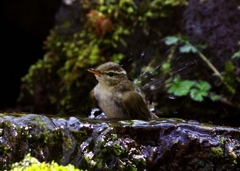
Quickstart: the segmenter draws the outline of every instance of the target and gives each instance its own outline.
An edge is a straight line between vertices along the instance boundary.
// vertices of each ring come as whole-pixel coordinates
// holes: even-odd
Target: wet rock
[[[62,165],[72,164],[82,169],[95,170],[188,170],[240,170],[240,130],[237,128],[223,127],[198,123],[195,121],[187,121],[176,119],[163,119],[148,121],[150,122],[137,120],[125,121],[106,121],[83,119],[72,117],[66,119],[60,118],[53,118],[41,115],[30,114],[26,115],[12,114],[0,114],[0,170],[9,169],[12,163],[19,161],[29,152],[34,157],[41,161],[51,161],[53,160]]]

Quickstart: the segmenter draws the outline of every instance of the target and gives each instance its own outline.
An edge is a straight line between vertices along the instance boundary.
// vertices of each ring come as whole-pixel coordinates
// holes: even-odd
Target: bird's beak
[[[95,69],[91,68],[87,69],[88,72],[93,73],[93,74],[101,77],[102,74],[100,70]]]

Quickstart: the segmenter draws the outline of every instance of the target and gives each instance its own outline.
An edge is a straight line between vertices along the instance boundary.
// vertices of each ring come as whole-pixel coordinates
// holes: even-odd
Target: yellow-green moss
[[[68,164],[67,166],[63,166],[59,165],[53,161],[51,163],[41,162],[43,163],[39,162],[36,158],[30,156],[30,154],[27,154],[24,159],[20,162],[14,163],[12,166],[12,167],[11,171],[39,171],[37,170],[46,171],[81,171],[73,166],[74,165]]]

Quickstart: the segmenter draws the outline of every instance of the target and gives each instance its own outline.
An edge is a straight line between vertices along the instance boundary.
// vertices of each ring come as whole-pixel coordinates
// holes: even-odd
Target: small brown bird
[[[92,73],[93,73],[98,81],[98,83],[91,92],[90,95],[91,98],[96,100],[100,108],[106,115],[110,119],[137,119],[146,120],[157,117],[153,114],[151,114],[143,97],[141,94],[140,89],[135,86],[132,82],[128,80],[127,74],[125,70],[118,64],[112,62],[108,62],[101,65],[96,69],[91,68],[87,70]]]

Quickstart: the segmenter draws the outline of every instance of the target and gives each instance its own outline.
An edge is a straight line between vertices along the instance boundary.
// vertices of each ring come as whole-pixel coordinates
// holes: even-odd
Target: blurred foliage
[[[240,76],[236,74],[234,74],[235,67],[232,62],[231,60],[227,61],[226,60],[224,73],[221,74],[213,64],[209,61],[207,57],[203,55],[204,54],[197,49],[203,49],[206,47],[204,46],[195,46],[190,43],[185,37],[178,37],[170,36],[172,37],[168,37],[165,39],[165,43],[168,45],[170,45],[178,43],[182,43],[184,44],[179,47],[179,51],[182,53],[195,53],[199,55],[199,56],[206,64],[212,71],[215,76],[218,77],[221,82],[227,89],[229,93],[234,94],[236,93],[236,89],[239,85],[240,83],[239,78],[240,80]],[[202,81],[202,86],[198,85],[199,88],[203,86],[208,87],[207,90],[209,90],[211,86],[206,84],[205,82],[204,85]],[[233,55],[232,59],[236,58],[234,57],[237,56],[238,56],[238,52],[237,52]],[[191,87],[193,84],[189,86]]]
[[[184,100],[185,105],[187,106],[187,104],[193,107],[194,106],[191,100],[202,102],[207,104],[206,97],[216,103],[212,103],[213,107],[218,106],[220,102],[224,105],[232,107],[236,113],[239,113],[240,105],[240,96],[239,92],[240,80],[240,76],[238,72],[239,68],[235,66],[232,60],[239,57],[238,51],[231,57],[226,61],[224,71],[219,71],[214,65],[201,51],[207,47],[204,45],[194,45],[190,43],[187,37],[182,36],[178,35],[179,36],[169,36],[164,39],[165,44],[172,47],[173,51],[168,55],[171,56],[175,53],[191,54],[193,58],[195,53],[199,59],[200,58],[203,64],[204,68],[200,68],[204,71],[211,70],[208,72],[209,76],[204,78],[205,80],[198,79],[204,75],[200,71],[196,72],[197,76],[194,77],[195,80],[185,80],[181,79],[180,74],[172,75],[165,82],[166,87],[169,93],[176,97],[182,97],[190,95],[191,99],[185,99]],[[207,113],[211,111],[211,107],[208,110],[204,109]],[[171,62],[169,61],[169,68],[171,68]],[[202,109],[197,108],[198,111]],[[188,110],[194,110],[192,108]]]
[[[66,114],[70,113],[73,114],[87,113],[89,109],[87,96],[96,81],[91,74],[86,73],[86,69],[90,67],[95,67],[107,61],[113,61],[117,63],[124,60],[124,50],[121,51],[121,48],[129,48],[129,40],[126,40],[133,35],[144,37],[145,43],[150,45],[153,40],[150,39],[150,35],[161,35],[161,31],[160,27],[156,28],[156,21],[160,22],[164,18],[168,17],[174,14],[175,6],[187,5],[187,1],[181,0],[170,0],[166,1],[160,0],[147,1],[149,0],[139,1],[126,0],[96,1],[80,0],[82,1],[73,1],[70,8],[64,3],[57,17],[65,20],[54,28],[52,30],[44,43],[44,47],[47,52],[44,57],[31,66],[27,75],[23,76],[19,102],[25,106],[29,106],[32,111],[36,112]],[[65,30],[75,30],[73,32]],[[134,67],[139,70],[138,66]],[[73,29],[78,25],[77,29]],[[69,8],[72,11],[68,12]],[[76,21],[73,25],[73,20]],[[65,19],[66,16],[70,17]]]

